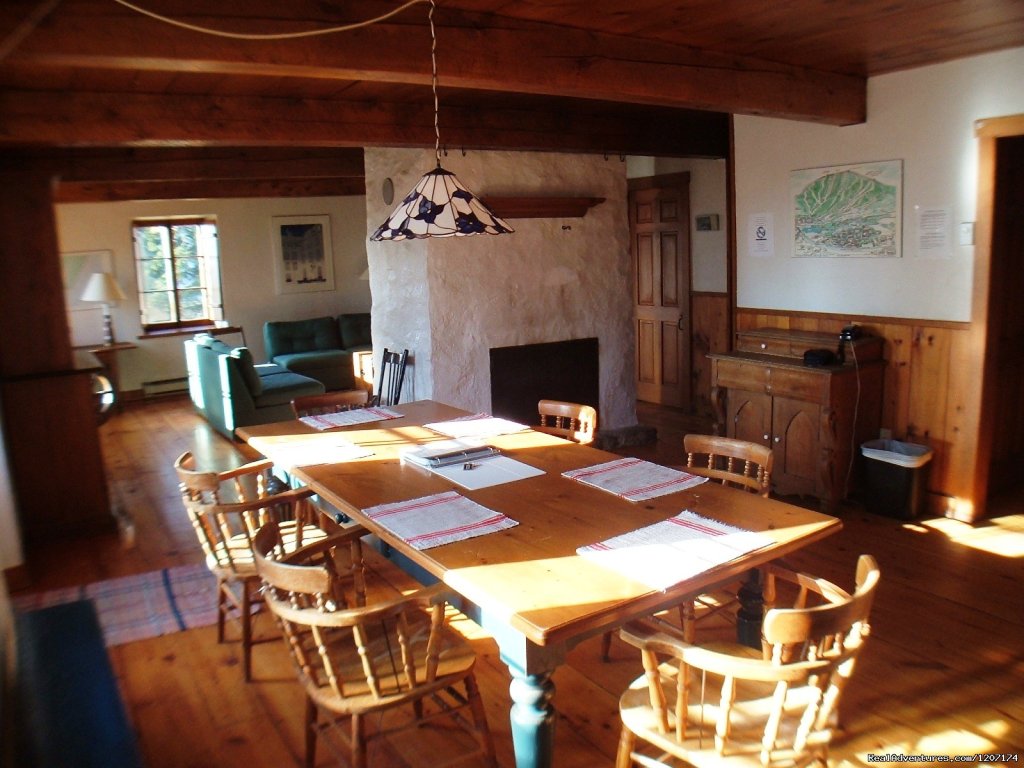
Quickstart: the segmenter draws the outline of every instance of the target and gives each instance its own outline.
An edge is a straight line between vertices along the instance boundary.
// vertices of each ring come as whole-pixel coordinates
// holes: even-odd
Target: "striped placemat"
[[[563,476],[605,491],[634,502],[657,497],[684,490],[706,482],[707,478],[695,475],[635,458],[622,458],[596,465],[564,472]]]
[[[411,500],[379,505],[363,510],[368,517],[418,550],[422,550],[499,531],[516,526],[518,522],[485,507],[463,496],[454,490]]]

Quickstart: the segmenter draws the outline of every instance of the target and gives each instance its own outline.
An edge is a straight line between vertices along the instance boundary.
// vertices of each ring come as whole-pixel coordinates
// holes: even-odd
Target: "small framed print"
[[[331,244],[330,217],[326,215],[308,216],[286,216],[272,217],[272,241],[278,294],[326,291],[334,290],[335,284]]]
[[[719,230],[719,214],[704,214],[695,216],[696,228],[697,231],[715,231]]]

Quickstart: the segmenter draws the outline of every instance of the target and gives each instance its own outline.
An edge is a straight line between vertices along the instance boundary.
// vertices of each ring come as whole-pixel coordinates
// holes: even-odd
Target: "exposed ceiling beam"
[[[161,182],[61,182],[56,185],[53,197],[55,203],[107,202],[129,200],[170,200],[227,198],[292,197],[324,197],[365,195],[365,178],[290,179],[286,178],[248,179],[197,178],[193,180],[181,180]]]
[[[663,43],[526,23],[512,26],[489,17],[459,18],[438,30],[440,80],[445,88],[462,88],[774,116],[842,125],[863,122],[866,114],[866,79],[779,64],[748,57],[718,54]],[[335,36],[289,41],[230,41],[169,27],[127,11],[112,10],[106,13],[78,12],[74,4],[32,33],[6,61],[8,66],[244,75],[254,77],[429,84],[429,37],[424,27],[389,22]],[[217,26],[220,19],[189,18],[193,21]]]
[[[118,146],[353,147],[378,146],[428,147],[434,144],[432,108],[428,105],[395,104],[252,97],[197,97],[182,95],[67,93],[31,91],[0,91],[0,144],[27,146]],[[442,105],[443,138],[447,146],[471,149],[510,149],[675,156],[724,157],[727,152],[727,116],[716,113],[646,108],[617,112],[603,104],[582,113],[577,109],[492,109]]]

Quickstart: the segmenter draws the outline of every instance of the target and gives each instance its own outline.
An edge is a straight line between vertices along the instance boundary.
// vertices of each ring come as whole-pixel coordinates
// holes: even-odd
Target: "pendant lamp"
[[[435,154],[437,164],[435,169],[426,173],[388,218],[370,237],[371,241],[394,241],[425,238],[510,233],[514,231],[508,223],[495,215],[483,202],[461,184],[455,175],[441,166],[437,86],[436,37],[433,16],[436,5],[434,0],[430,0],[429,20],[431,39],[432,87],[434,102]]]

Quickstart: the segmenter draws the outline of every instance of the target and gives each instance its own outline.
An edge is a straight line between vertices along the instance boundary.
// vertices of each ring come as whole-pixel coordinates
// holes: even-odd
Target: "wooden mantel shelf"
[[[603,202],[606,198],[596,197],[487,197],[483,202],[499,216],[510,219],[533,218],[577,218],[585,216],[589,209]]]

